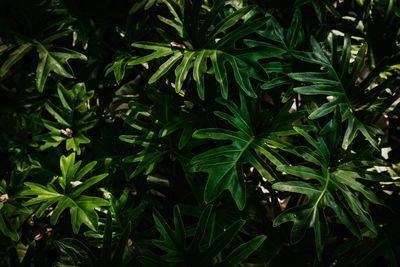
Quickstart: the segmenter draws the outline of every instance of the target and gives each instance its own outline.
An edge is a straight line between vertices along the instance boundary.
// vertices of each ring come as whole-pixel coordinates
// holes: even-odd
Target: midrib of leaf
[[[36,41],[33,42],[43,51],[48,55],[46,56],[53,58],[50,53],[45,47],[46,46],[43,46],[40,42]]]
[[[349,99],[347,95],[343,84],[336,71],[332,65],[330,63],[329,66],[328,66],[335,76],[335,78],[338,83],[340,88],[347,103],[347,106],[351,112],[351,107],[350,105],[351,101]]]
[[[328,185],[330,181],[330,170],[329,166],[327,172],[326,177],[326,181],[323,189],[321,193],[316,202],[312,208],[313,209],[315,209],[316,208],[323,197],[328,188]]]
[[[249,145],[253,142],[255,138],[253,136],[246,144],[243,148],[242,150],[239,150],[240,152],[238,156],[233,162],[232,165],[232,167],[228,169],[223,173],[222,177],[226,175],[232,168],[233,167],[234,167],[236,171],[236,165],[239,160],[243,154],[247,149]]]
[[[234,162],[235,166],[236,164],[243,154],[247,149],[250,144],[255,140],[255,137],[252,137],[246,144],[239,154],[237,158]]]

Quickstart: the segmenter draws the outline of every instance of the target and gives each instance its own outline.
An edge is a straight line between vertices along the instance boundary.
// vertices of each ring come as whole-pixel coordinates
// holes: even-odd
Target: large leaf
[[[134,177],[141,173],[150,174],[159,162],[161,162],[166,154],[170,154],[173,160],[178,159],[186,169],[187,160],[186,149],[189,142],[195,129],[200,127],[206,118],[199,118],[198,114],[202,112],[199,108],[193,106],[191,102],[172,99],[171,97],[166,94],[157,92],[152,88],[148,88],[146,95],[154,105],[149,105],[142,104],[136,101],[130,101],[130,105],[131,115],[121,115],[126,123],[138,132],[137,134],[125,135],[119,136],[119,139],[125,142],[141,146],[144,149],[124,158],[123,161],[129,163],[138,163],[130,177]],[[189,112],[184,108],[187,108],[194,112]]]
[[[57,51],[48,51],[42,44],[38,43],[37,47],[39,55],[39,62],[36,71],[36,85],[39,92],[42,92],[48,76],[51,71],[57,74],[66,78],[73,78],[73,75],[65,69],[64,65],[68,65],[68,60],[73,59],[87,60],[86,56],[82,54],[75,51],[69,50],[64,48]]]
[[[69,209],[71,217],[71,225],[75,234],[79,233],[80,226],[84,224],[95,231],[98,225],[98,216],[94,209],[105,206],[109,206],[109,202],[101,198],[89,196],[81,195],[82,192],[88,189],[105,178],[109,174],[104,174],[92,177],[87,179],[82,182],[78,181],[84,176],[80,170],[77,174],[81,161],[75,163],[75,154],[73,153],[66,157],[62,156],[60,160],[60,167],[62,174],[57,181],[62,190],[57,190],[55,186],[49,183],[46,187],[36,183],[26,181],[25,185],[30,189],[22,193],[27,196],[38,196],[25,202],[26,206],[38,204],[42,203],[36,212],[38,218],[43,214],[45,210],[56,204],[50,219],[51,224],[56,224],[60,216],[65,209]],[[89,168],[93,169],[95,164],[90,163],[84,167],[84,173],[88,173]]]
[[[383,201],[374,194],[372,190],[356,179],[365,179],[364,175],[356,170],[345,170],[345,160],[347,157],[346,152],[342,152],[340,145],[342,132],[338,126],[341,121],[340,112],[336,110],[334,119],[324,131],[327,134],[323,136],[313,133],[317,136],[316,140],[307,132],[297,127],[294,127],[296,131],[306,139],[308,143],[312,146],[314,151],[310,150],[306,153],[299,149],[287,150],[318,166],[319,170],[299,165],[298,166],[282,165],[277,167],[278,171],[301,178],[303,181],[278,182],[273,184],[272,188],[277,190],[307,195],[308,199],[307,204],[289,208],[275,218],[274,223],[274,227],[289,221],[294,222],[291,233],[291,242],[299,242],[304,236],[307,229],[314,228],[315,242],[318,258],[321,259],[326,237],[328,232],[328,225],[325,213],[328,207],[335,212],[338,220],[346,226],[357,238],[361,239],[361,233],[358,222],[362,222],[374,234],[378,234],[365,203],[360,200],[359,192],[370,202],[375,204],[384,205]]]
[[[275,49],[271,52],[265,51],[265,48],[254,51],[235,52],[231,51],[234,47],[236,41],[253,32],[266,22],[264,18],[257,19],[244,22],[234,30],[226,32],[232,27],[238,23],[245,15],[256,10],[251,6],[245,7],[234,12],[230,15],[224,18],[208,34],[207,31],[214,22],[216,13],[223,7],[223,1],[217,1],[212,10],[208,15],[203,24],[200,30],[194,26],[199,25],[196,19],[191,22],[182,24],[182,18],[180,18],[182,11],[177,5],[169,1],[165,1],[175,19],[173,22],[162,17],[162,21],[172,24],[178,31],[179,35],[189,39],[190,48],[172,41],[170,45],[159,43],[139,42],[132,44],[133,46],[154,51],[153,53],[139,58],[133,58],[127,65],[135,65],[144,63],[154,59],[170,56],[158,69],[149,80],[150,84],[155,82],[166,74],[176,64],[180,62],[175,69],[175,88],[176,92],[180,92],[191,68],[193,68],[193,79],[196,81],[198,94],[201,99],[204,99],[204,77],[207,70],[207,61],[211,60],[214,72],[215,79],[219,82],[222,96],[227,100],[228,94],[228,85],[227,81],[228,73],[225,66],[226,62],[231,66],[236,81],[240,88],[249,96],[256,97],[249,78],[265,80],[267,76],[257,61],[262,58],[268,58],[281,52]],[[188,14],[193,14],[194,17],[198,16],[198,12],[200,7],[197,3],[189,7],[191,1],[185,1],[184,15],[188,20],[193,18]],[[225,33],[224,37],[217,40],[217,34]],[[254,58],[254,60],[245,60],[250,57]]]
[[[0,70],[0,77],[4,76],[9,70],[13,65],[23,58],[24,55],[29,52],[32,48],[32,44],[30,43],[26,43],[21,45],[11,53],[5,62],[1,65]]]
[[[340,107],[343,119],[348,121],[346,137],[343,141],[343,148],[347,148],[351,144],[355,137],[357,132],[360,131],[372,146],[377,149],[376,134],[382,134],[382,131],[376,127],[367,123],[367,118],[363,112],[368,111],[371,113],[382,103],[377,98],[377,96],[386,94],[385,90],[386,86],[377,86],[373,89],[370,88],[371,84],[379,77],[379,73],[383,71],[387,65],[383,61],[361,82],[358,81],[364,68],[365,59],[367,51],[367,45],[361,46],[354,61],[350,58],[351,48],[351,42],[349,37],[345,35],[341,56],[339,57],[336,37],[330,35],[328,40],[331,51],[330,55],[325,51],[315,39],[310,40],[313,48],[313,53],[304,54],[298,53],[295,56],[301,60],[321,64],[326,68],[327,72],[310,72],[290,73],[289,77],[295,80],[313,84],[294,88],[295,92],[305,95],[323,95],[334,96],[335,99],[320,106],[310,114],[309,119],[317,119],[326,115],[334,111],[336,107]],[[374,108],[369,111],[369,109],[373,104]]]
[[[253,121],[250,116],[249,111],[252,107],[246,101],[244,95],[241,93],[241,106],[240,108],[231,101],[219,99],[217,101],[227,107],[234,116],[218,111],[214,113],[237,129],[237,131],[215,128],[197,130],[192,137],[204,139],[227,140],[233,141],[231,145],[213,148],[201,154],[196,156],[192,160],[192,171],[201,171],[209,173],[209,177],[207,183],[204,194],[204,199],[207,203],[213,201],[221,194],[223,190],[229,190],[239,209],[244,209],[246,200],[246,194],[245,183],[243,175],[243,164],[247,163],[251,163],[261,175],[270,180],[276,179],[276,175],[270,166],[264,160],[260,155],[264,155],[267,159],[277,166],[286,162],[281,156],[265,144],[274,140],[282,133],[289,131],[293,122],[302,117],[302,113],[288,113],[290,105],[286,105],[278,115],[274,118],[268,117],[262,121]],[[260,111],[260,114],[264,114],[268,111]]]

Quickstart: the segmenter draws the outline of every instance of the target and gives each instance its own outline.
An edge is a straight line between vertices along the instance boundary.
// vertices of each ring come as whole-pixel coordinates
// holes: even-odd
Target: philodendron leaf
[[[120,58],[111,65],[106,71],[105,76],[112,72],[114,73],[115,79],[116,80],[119,85],[125,75],[126,66],[127,64],[127,60],[124,58]]]
[[[327,70],[324,72],[308,72],[290,73],[289,77],[295,80],[309,84],[294,88],[295,92],[305,95],[326,95],[335,97],[329,102],[325,103],[320,106],[310,114],[309,118],[313,120],[323,117],[331,113],[338,107],[343,119],[348,121],[348,126],[346,132],[346,137],[343,141],[343,148],[346,149],[351,144],[355,137],[359,130],[365,138],[374,148],[378,148],[375,136],[382,133],[379,129],[365,122],[361,122],[356,113],[368,111],[367,107],[371,107],[371,103],[377,102],[377,96],[384,93],[385,88],[380,88],[372,94],[368,87],[379,78],[379,73],[384,70],[386,66],[382,63],[376,66],[361,83],[357,81],[362,74],[364,68],[367,51],[367,45],[361,46],[354,61],[350,58],[351,50],[351,42],[349,36],[345,36],[342,48],[341,56],[339,58],[336,42],[336,37],[329,35],[328,40],[331,50],[330,56],[314,38],[311,39],[311,45],[313,48],[313,53],[305,54],[298,53],[293,55],[301,60],[322,65]],[[374,108],[370,110],[374,113]],[[360,95],[366,95],[361,98]]]
[[[162,44],[155,44],[147,45],[147,43],[134,43],[135,46],[147,49],[158,49],[154,53],[128,62],[128,65],[136,65],[157,58],[171,55],[157,70],[148,81],[150,85],[155,82],[166,74],[175,64],[179,62],[175,70],[175,89],[178,93],[182,88],[183,84],[191,68],[193,68],[193,78],[198,84],[198,93],[200,98],[204,100],[204,76],[207,71],[207,60],[211,61],[214,68],[214,73],[216,80],[220,83],[221,93],[225,100],[228,96],[227,71],[224,64],[228,63],[232,67],[233,73],[236,80],[241,89],[249,96],[256,97],[249,79],[250,77],[247,69],[255,67],[240,58],[240,57],[229,54],[221,50],[213,50],[207,49],[195,51],[187,50],[182,51],[171,48],[167,48]],[[257,65],[259,63],[252,63],[253,65]]]
[[[188,161],[191,159],[186,155],[188,146],[192,138],[192,135],[195,130],[201,127],[206,118],[199,118],[198,113],[192,110],[203,112],[194,106],[192,102],[174,98],[167,94],[156,91],[155,87],[147,88],[146,95],[154,104],[150,106],[133,101],[129,102],[131,110],[129,115],[123,114],[121,116],[126,123],[133,128],[136,134],[118,136],[121,141],[137,145],[144,149],[122,159],[125,163],[137,163],[136,167],[129,177],[135,177],[141,173],[150,174],[158,164],[164,160],[166,155],[170,156],[173,161],[177,160],[185,170],[190,167]]]
[[[271,187],[276,190],[291,192],[307,195],[309,199],[307,205],[293,208],[287,210],[277,216],[274,221],[274,227],[291,220],[294,223],[291,231],[291,242],[297,243],[304,237],[305,233],[308,228],[314,228],[315,242],[318,258],[321,258],[327,232],[326,225],[326,220],[323,209],[327,206],[331,207],[335,212],[341,221],[348,227],[351,232],[359,238],[361,238],[361,232],[355,220],[346,213],[346,208],[341,205],[338,199],[334,197],[330,191],[330,180],[329,175],[325,179],[325,184],[319,186],[315,186],[301,181],[283,182],[276,183]]]
[[[80,240],[73,238],[62,238],[64,239],[55,240],[54,244],[64,262],[68,262],[69,264],[77,266],[82,265],[94,265],[95,259],[96,258],[92,251],[82,242]]]
[[[32,44],[30,43],[27,43],[20,45],[17,49],[12,52],[4,63],[1,65],[0,70],[0,77],[4,76],[14,64],[18,62],[19,60],[23,58],[24,55],[29,52],[32,48]]]
[[[42,92],[48,76],[51,71],[57,74],[66,78],[73,78],[73,75],[63,66],[68,65],[68,60],[73,59],[87,60],[86,56],[82,54],[75,51],[63,48],[58,51],[50,51],[45,48],[41,43],[37,43],[37,47],[39,55],[39,62],[36,71],[36,85],[39,92]]]
[[[242,20],[246,15],[252,12],[257,13],[255,6],[246,6],[221,19],[219,23],[213,24],[218,17],[218,13],[224,5],[223,1],[217,1],[203,21],[197,16],[201,6],[198,2],[191,4],[185,2],[184,13],[178,4],[170,1],[164,1],[174,17],[174,21],[159,16],[160,20],[169,24],[177,30],[180,37],[187,38],[184,45],[174,41],[169,44],[162,43],[140,42],[133,43],[132,46],[155,51],[150,54],[139,58],[135,57],[128,61],[128,65],[142,64],[152,60],[168,56],[169,58],[162,63],[148,81],[150,85],[163,77],[170,69],[175,67],[175,89],[177,93],[181,91],[192,67],[193,78],[197,85],[197,89],[200,99],[204,100],[205,96],[204,83],[205,73],[212,73],[219,84],[222,97],[228,99],[228,71],[224,65],[229,65],[232,69],[234,78],[241,89],[248,95],[257,98],[249,78],[260,80],[266,80],[268,76],[257,61],[281,54],[283,50],[270,46],[271,50],[264,47],[246,50],[242,54],[240,50],[235,51],[235,42],[254,32],[265,23],[265,18]],[[212,71],[208,69],[207,61],[211,61],[213,67]],[[199,30],[195,25],[199,25],[199,20],[203,23]],[[188,20],[193,20],[192,23],[187,22],[182,16]],[[238,27],[232,30],[231,28],[240,23]],[[222,34],[223,38],[216,38]]]
[[[321,258],[324,244],[325,235],[327,230],[325,226],[327,224],[324,215],[324,211],[328,206],[335,212],[337,217],[357,238],[361,239],[361,233],[357,221],[361,222],[367,226],[373,233],[377,234],[373,221],[362,203],[353,191],[362,193],[370,202],[381,205],[385,205],[371,190],[356,180],[363,177],[355,172],[342,170],[330,171],[330,169],[322,172],[303,166],[288,166],[282,165],[277,168],[279,171],[299,177],[305,180],[317,180],[321,185],[312,184],[300,181],[282,182],[275,183],[272,187],[277,190],[302,194],[307,195],[309,199],[306,205],[288,209],[276,217],[274,222],[274,226],[278,226],[282,223],[290,221],[294,223],[291,234],[291,238],[292,242],[298,242],[305,234],[306,228],[314,228],[316,246],[319,258]],[[344,197],[347,206],[346,207],[340,199]]]
[[[375,195],[373,191],[358,180],[368,179],[366,175],[359,171],[346,169],[344,162],[352,159],[341,149],[340,144],[342,136],[342,132],[339,126],[342,120],[340,112],[337,108],[334,113],[334,117],[320,132],[315,125],[310,133],[301,128],[294,126],[295,131],[302,135],[313,148],[313,150],[306,147],[302,149],[297,148],[285,150],[319,166],[319,170],[301,165],[294,166],[286,165],[277,166],[277,171],[297,177],[304,181],[277,182],[271,187],[276,190],[302,194],[308,197],[306,204],[287,209],[277,216],[274,221],[274,227],[289,221],[294,222],[291,233],[291,242],[297,242],[303,238],[308,228],[314,228],[315,243],[319,260],[321,259],[326,236],[328,232],[328,224],[324,214],[328,208],[333,210],[338,220],[346,226],[357,238],[361,240],[360,221],[376,236],[377,231],[370,215],[367,202],[384,206],[384,202]],[[360,199],[361,195],[365,197],[366,202]]]
[[[87,174],[89,166],[93,169],[95,164],[88,163],[82,170],[78,172],[81,162],[75,163],[75,154],[73,153],[67,157],[62,156],[60,160],[60,167],[62,174],[58,179],[59,186],[62,190],[57,191],[55,187],[50,183],[46,187],[37,183],[27,182],[24,184],[30,188],[22,193],[27,196],[38,196],[25,202],[25,206],[41,204],[36,212],[38,218],[43,214],[45,210],[56,204],[50,219],[51,224],[56,224],[59,218],[65,209],[69,209],[71,217],[71,225],[75,234],[79,233],[80,226],[84,224],[94,231],[97,231],[98,221],[98,216],[95,209],[111,205],[104,199],[96,197],[81,195],[81,193],[107,177],[108,174],[102,174],[86,179],[82,182],[77,183],[84,175],[82,171]]]
[[[91,111],[87,106],[88,101],[93,97],[94,93],[93,91],[87,92],[85,84],[81,83],[77,83],[68,90],[59,83],[57,89],[61,107],[49,102],[44,104],[45,108],[57,122],[54,122],[42,119],[42,125],[50,131],[48,133],[39,135],[34,137],[34,140],[42,141],[45,143],[40,146],[40,150],[44,150],[50,147],[56,147],[65,140],[66,143],[66,149],[75,151],[78,155],[81,154],[81,145],[90,143],[90,139],[85,136],[86,131],[94,127],[98,123],[98,119],[88,120],[92,115]]]
[[[250,105],[246,101],[244,94],[241,94],[241,107],[239,108],[234,102],[221,99],[216,100],[229,109],[233,116],[223,112],[218,111],[214,113],[237,129],[237,131],[216,128],[202,129],[194,132],[193,137],[201,139],[228,140],[233,144],[214,148],[194,157],[191,162],[193,165],[192,170],[198,172],[207,172],[209,176],[204,193],[204,200],[208,203],[214,200],[221,194],[223,190],[229,190],[239,209],[244,209],[246,198],[246,191],[243,173],[243,164],[250,163],[265,178],[271,181],[277,179],[276,175],[270,166],[262,159],[260,155],[265,156],[269,161],[277,166],[285,164],[285,160],[277,153],[270,148],[266,143],[272,142],[283,132],[290,131],[291,124],[303,115],[297,113],[289,113],[290,103],[286,105],[278,115],[273,119],[262,121],[261,119],[256,125],[252,120],[249,114]],[[267,111],[260,111],[260,117],[262,112],[266,113]],[[256,133],[254,129],[259,128]]]
[[[233,145],[208,151],[207,151],[210,156],[206,158],[204,154],[202,154],[192,159],[192,163],[196,165],[191,169],[194,171],[204,171],[210,173],[204,194],[204,200],[208,203],[214,200],[226,189],[230,191],[238,206],[241,210],[245,208],[246,196],[243,173],[242,167],[240,162],[238,162],[246,151],[247,147],[254,140],[250,139],[247,143],[234,143]],[[195,132],[193,137],[198,138],[204,136]],[[207,134],[212,138],[213,135]],[[215,158],[219,156],[222,158]]]

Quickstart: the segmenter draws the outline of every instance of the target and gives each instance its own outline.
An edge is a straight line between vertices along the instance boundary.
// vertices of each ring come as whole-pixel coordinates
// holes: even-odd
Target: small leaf
[[[73,78],[73,76],[65,69],[63,65],[68,65],[68,60],[73,59],[87,60],[86,56],[78,52],[66,49],[61,50],[61,52],[51,52],[47,50],[44,46],[39,43],[38,44],[39,62],[36,71],[36,85],[40,93],[42,92],[48,76],[51,71],[55,72],[57,74],[66,78]]]
[[[32,44],[30,43],[25,43],[20,46],[15,50],[11,53],[7,59],[0,68],[0,77],[2,77],[8,72],[11,67],[21,59],[22,59],[25,54],[29,52],[32,48]]]
[[[178,52],[172,56],[165,62],[161,65],[157,71],[152,75],[148,82],[150,84],[154,83],[155,82],[164,75],[183,55],[182,53]]]
[[[246,259],[263,243],[266,238],[267,237],[262,235],[256,237],[245,243],[236,248],[223,260],[222,265],[228,267],[232,266],[236,266]]]

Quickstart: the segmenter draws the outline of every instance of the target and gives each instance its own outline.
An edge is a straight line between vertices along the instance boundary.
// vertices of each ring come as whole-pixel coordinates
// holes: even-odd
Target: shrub
[[[400,6],[397,0],[324,0],[264,1],[184,0],[94,1],[45,0],[39,1],[5,0],[0,5],[0,74],[1,110],[0,255],[0,265],[9,266],[328,266],[396,266],[400,265],[399,198],[399,132]]]

